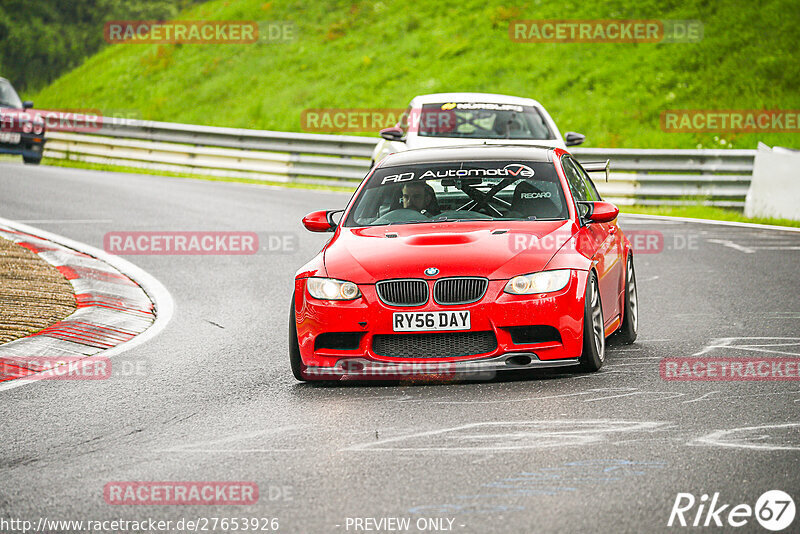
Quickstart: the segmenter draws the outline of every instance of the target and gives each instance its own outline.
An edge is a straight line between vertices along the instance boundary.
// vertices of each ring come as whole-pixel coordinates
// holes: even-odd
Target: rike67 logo
[[[762,494],[757,500],[754,507],[744,503],[736,505],[722,502],[719,493],[715,492],[710,499],[708,494],[703,494],[698,501],[692,493],[678,493],[674,502],[668,521],[667,526],[690,527],[723,527],[727,530],[747,525],[754,518],[765,529],[776,532],[785,530],[794,522],[796,512],[795,503],[790,495],[780,490],[771,490]]]

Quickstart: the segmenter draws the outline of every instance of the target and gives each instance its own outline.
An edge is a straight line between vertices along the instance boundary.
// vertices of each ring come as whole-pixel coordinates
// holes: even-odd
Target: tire
[[[33,157],[23,156],[23,160],[25,164],[31,164],[36,165],[40,164],[40,163],[42,159],[41,155],[39,158]]]
[[[622,344],[631,344],[636,340],[638,331],[638,297],[633,259],[630,253],[626,263],[625,294],[624,303],[623,320],[617,333],[616,337]]]
[[[295,313],[295,295],[293,292],[289,313],[289,358],[292,372],[295,378],[300,381],[306,381],[303,372],[303,367],[304,367],[300,353],[297,331]]]
[[[579,362],[580,367],[586,371],[595,372],[601,368],[605,359],[605,345],[604,322],[597,275],[592,271],[587,282],[585,297],[583,336],[583,347]]]

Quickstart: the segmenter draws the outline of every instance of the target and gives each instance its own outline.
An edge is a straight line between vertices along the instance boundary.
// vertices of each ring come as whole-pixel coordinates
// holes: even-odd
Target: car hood
[[[440,271],[435,277],[464,276],[480,276],[492,279],[508,279],[517,275],[542,270],[554,255],[570,238],[576,229],[571,220],[553,221],[514,221],[429,223],[358,228],[341,228],[336,238],[329,243],[324,252],[324,262],[328,276],[364,284],[392,278],[422,278],[426,268],[434,267]]]

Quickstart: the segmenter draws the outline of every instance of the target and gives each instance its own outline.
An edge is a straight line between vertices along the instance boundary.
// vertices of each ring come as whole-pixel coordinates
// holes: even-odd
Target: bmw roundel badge
[[[428,276],[434,276],[438,274],[439,273],[439,269],[434,267],[430,267],[426,269],[425,268],[424,274]]]

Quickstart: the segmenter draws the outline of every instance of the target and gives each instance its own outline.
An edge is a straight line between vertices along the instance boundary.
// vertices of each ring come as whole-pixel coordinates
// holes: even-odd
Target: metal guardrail
[[[627,149],[575,148],[570,151],[582,162],[600,159],[611,159],[611,171],[608,183],[595,180],[601,194],[622,204],[659,205],[670,205],[702,202],[708,204],[723,207],[743,207],[753,172],[755,150],[671,149]]]
[[[367,173],[376,138],[352,136],[293,133],[122,119],[105,118],[100,129],[91,133],[48,132],[44,156],[96,163],[182,173],[245,178],[279,182],[354,187]],[[608,182],[595,180],[604,197],[621,204],[677,204],[698,202],[725,207],[742,207],[751,179],[755,150],[680,150],[575,148],[570,151],[581,161],[611,160],[611,174]]]

